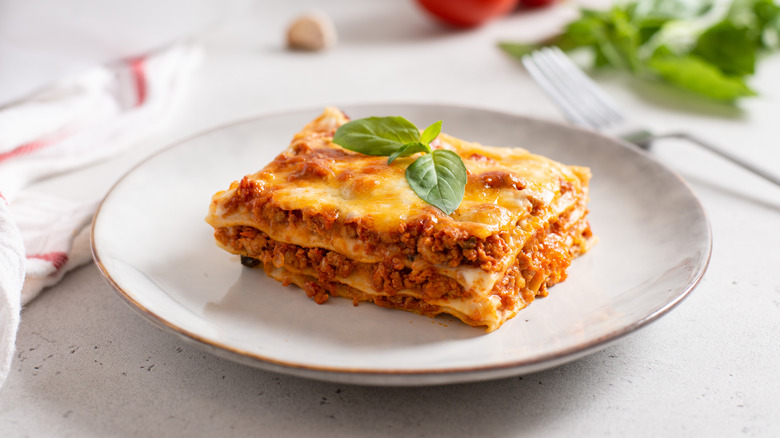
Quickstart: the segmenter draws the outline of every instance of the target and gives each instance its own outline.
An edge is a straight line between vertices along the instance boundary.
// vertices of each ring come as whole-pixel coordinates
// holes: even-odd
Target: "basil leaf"
[[[367,155],[384,156],[390,155],[406,144],[420,141],[420,133],[414,124],[402,117],[394,116],[392,117],[372,117],[351,121],[338,128],[333,137],[333,142],[347,149]]]
[[[775,4],[774,0],[735,0],[726,16],[725,21],[731,22],[735,26],[741,27],[749,29],[752,42],[758,50],[777,50],[780,46],[778,43],[780,39],[780,5]]]
[[[529,54],[538,49],[538,46],[519,43],[509,42],[499,42],[498,45],[502,50],[508,54],[513,56],[519,59],[523,57],[524,55]]]
[[[439,121],[432,124],[426,128],[423,132],[421,136],[420,142],[427,145],[437,137],[441,131],[442,121]]]
[[[420,198],[449,215],[460,205],[464,195],[467,178],[467,170],[461,158],[456,153],[446,150],[432,150],[428,144],[440,134],[442,122],[438,121],[427,127],[421,134],[414,124],[401,117],[371,117],[348,122],[337,129],[332,142],[347,149],[368,155],[388,156],[388,165],[401,156],[409,156],[420,152],[425,153],[408,166],[405,173],[406,178],[411,187]]]
[[[413,143],[409,143],[405,145],[400,148],[395,152],[389,156],[387,164],[391,164],[396,158],[401,157],[406,157],[414,154],[420,152],[430,153],[431,150],[429,146],[421,142],[415,142]]]
[[[675,21],[690,20],[699,17],[713,9],[713,0],[639,0],[626,6],[632,22],[638,28],[640,37],[640,43],[645,44],[667,24]]]
[[[730,21],[723,21],[711,27],[701,34],[692,53],[702,58],[718,68],[726,74],[735,76],[752,75],[755,69],[757,41],[759,37],[752,28],[737,25]]]
[[[597,39],[600,50],[612,66],[627,69],[632,72],[636,72],[640,70],[639,50],[640,36],[638,29],[631,21],[629,14],[623,9],[614,6],[604,18],[604,31],[602,35],[597,35]]]
[[[710,11],[713,7],[713,0],[640,0],[633,3],[632,15],[641,18],[663,19],[670,20],[683,20],[698,17]]]
[[[602,18],[602,12],[587,9],[583,9],[581,18],[572,22],[567,25],[560,42],[555,43],[563,50],[570,50],[580,47],[596,45],[597,41],[596,35],[603,34],[604,30],[604,21]]]
[[[412,189],[421,199],[438,208],[448,215],[455,211],[460,204],[464,196],[467,179],[467,170],[461,158],[453,151],[437,149],[416,159],[407,169],[405,175],[408,182]]]
[[[669,82],[674,85],[717,100],[732,101],[740,97],[756,95],[754,91],[748,87],[742,79],[725,75],[717,68],[703,60],[691,55],[681,56],[667,55],[655,56],[648,61],[648,67]]]
[[[611,8],[601,10],[580,8],[581,16],[567,25],[559,36],[532,45],[504,42],[499,45],[504,51],[519,58],[535,49],[548,45],[555,45],[566,52],[582,48],[592,53],[594,67],[610,67],[625,70],[640,78],[659,79],[670,84],[718,100],[728,101],[757,94],[746,85],[746,79],[755,73],[756,62],[767,52],[780,50],[780,6],[776,0],[728,0],[724,3],[713,0],[629,0],[615,3]]]

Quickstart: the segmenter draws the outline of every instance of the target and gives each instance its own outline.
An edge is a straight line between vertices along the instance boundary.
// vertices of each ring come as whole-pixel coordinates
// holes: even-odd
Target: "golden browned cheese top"
[[[576,197],[565,196],[568,191],[586,192],[590,174],[587,168],[567,166],[519,148],[490,147],[464,141],[442,134],[432,143],[432,147],[452,150],[462,157],[469,174],[463,201],[457,209],[449,216],[419,198],[405,179],[405,169],[420,154],[398,159],[388,166],[386,157],[369,156],[347,150],[333,143],[332,138],[336,129],[349,120],[336,108],[327,108],[324,113],[295,135],[289,147],[264,168],[249,177],[261,190],[270,192],[276,205],[289,210],[299,209],[336,215],[346,220],[359,217],[380,233],[397,230],[400,224],[426,217],[446,226],[455,226],[478,238],[520,227],[530,232],[548,219],[571,207]],[[235,182],[229,190],[217,193],[213,200],[227,199],[238,186]]]

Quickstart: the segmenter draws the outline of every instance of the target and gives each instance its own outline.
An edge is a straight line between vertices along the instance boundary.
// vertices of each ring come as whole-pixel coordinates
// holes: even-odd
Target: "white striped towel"
[[[30,184],[45,178],[69,172],[74,172],[98,161],[111,157],[132,146],[159,127],[172,108],[189,74],[200,58],[200,50],[190,45],[179,45],[150,55],[96,67],[71,78],[67,78],[28,98],[0,109],[0,386],[6,380],[13,354],[21,307],[39,294],[42,289],[58,282],[66,272],[91,260],[87,230],[99,199],[81,202],[25,191]]]

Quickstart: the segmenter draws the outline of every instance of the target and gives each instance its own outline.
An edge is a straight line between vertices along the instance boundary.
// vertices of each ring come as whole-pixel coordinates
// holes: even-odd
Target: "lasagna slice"
[[[323,303],[331,296],[345,297],[356,303],[367,301],[384,307],[406,310],[425,315],[450,314],[473,326],[483,326],[492,332],[538,296],[546,296],[548,288],[566,278],[566,271],[573,258],[585,252],[594,240],[587,219],[589,168],[564,165],[521,149],[489,147],[441,134],[430,146],[452,150],[462,157],[469,174],[463,201],[450,216],[419,198],[405,181],[404,170],[415,157],[398,158],[388,166],[386,157],[369,156],[347,150],[331,142],[336,129],[349,120],[340,110],[330,107],[296,134],[288,148],[261,170],[232,183],[229,188],[213,195],[206,221],[214,227],[217,246],[240,256],[243,265],[262,268],[269,276],[286,284],[296,284],[318,303]]]

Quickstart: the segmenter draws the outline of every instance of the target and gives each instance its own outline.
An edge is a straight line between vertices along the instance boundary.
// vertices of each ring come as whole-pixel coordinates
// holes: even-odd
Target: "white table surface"
[[[710,265],[700,284],[684,302],[667,315],[611,347],[577,361],[542,372],[497,381],[429,387],[365,387],[312,381],[258,370],[212,356],[149,324],[120,300],[91,263],[69,274],[61,283],[45,291],[24,309],[10,377],[0,392],[0,437],[212,436],[562,436],[780,436],[780,189],[682,142],[657,143],[653,153],[687,180],[700,198],[711,220],[714,245]],[[573,14],[564,8],[517,14],[477,30],[455,33],[435,25],[410,1],[283,1],[273,6],[258,2],[232,21],[198,38],[207,54],[171,122],[133,151],[81,174],[39,184],[38,190],[68,194],[75,198],[104,193],[117,177],[150,153],[190,134],[234,120],[282,110],[364,102],[431,102],[483,107],[559,121],[561,116],[519,65],[495,48],[496,40],[529,38],[552,32]],[[687,130],[712,140],[727,148],[780,173],[780,56],[765,59],[751,83],[762,95],[732,107],[702,102],[653,84],[640,83],[612,75],[597,76],[610,93],[638,119],[659,130]],[[296,53],[284,49],[284,31],[290,19],[314,6],[333,17],[339,34],[338,46],[323,53]]]

